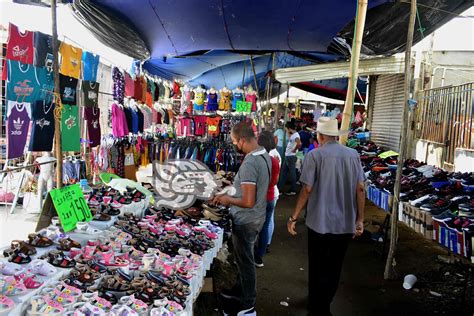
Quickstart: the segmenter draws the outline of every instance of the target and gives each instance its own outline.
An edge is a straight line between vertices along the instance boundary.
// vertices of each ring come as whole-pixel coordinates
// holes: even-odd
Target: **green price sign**
[[[76,228],[76,222],[87,222],[92,220],[92,216],[89,207],[84,198],[83,193],[78,184],[73,184],[75,185],[66,186],[62,188],[51,190],[50,195],[63,228],[66,233]]]

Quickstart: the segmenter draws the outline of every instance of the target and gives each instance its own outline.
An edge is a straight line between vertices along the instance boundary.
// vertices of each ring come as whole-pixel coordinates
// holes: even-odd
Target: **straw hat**
[[[317,132],[324,135],[331,136],[338,136],[344,133],[338,130],[338,120],[327,117],[320,117],[318,121],[317,128]]]

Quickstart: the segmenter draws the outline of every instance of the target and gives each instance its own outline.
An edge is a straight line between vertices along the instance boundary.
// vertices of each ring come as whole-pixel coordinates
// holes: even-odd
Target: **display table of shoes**
[[[104,230],[92,225],[94,221],[87,223],[78,223],[75,230],[66,234],[58,226],[58,219],[54,218],[50,226],[28,237],[28,241],[15,241],[3,252],[7,258],[0,265],[0,298],[3,308],[0,313],[13,312],[18,315],[125,315],[192,315],[193,303],[200,293],[205,275],[223,243],[224,229],[230,225],[222,210],[211,210],[222,216],[218,222],[213,222],[202,215],[201,219],[186,217],[176,217],[175,212],[168,210],[157,210],[152,207],[146,210],[146,215],[142,217],[129,213],[122,215],[113,215],[116,219],[114,225]]]

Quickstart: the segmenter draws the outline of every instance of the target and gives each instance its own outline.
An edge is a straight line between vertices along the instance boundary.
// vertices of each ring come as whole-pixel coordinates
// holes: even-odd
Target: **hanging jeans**
[[[265,222],[259,234],[256,254],[260,259],[264,256],[267,246],[270,242],[273,231],[273,217],[276,203],[277,199],[272,200],[274,201],[267,202],[266,215]]]
[[[330,306],[339,285],[340,275],[344,259],[349,243],[352,238],[352,234],[320,234],[308,228],[308,245],[309,273],[308,277],[309,289],[308,303],[309,315],[331,315],[330,310]]]
[[[290,192],[296,192],[296,165],[297,157],[295,156],[286,156],[283,164],[281,170],[280,178],[278,186],[280,192],[283,192],[283,188],[286,183],[286,181],[289,174],[290,182]]]
[[[241,296],[240,301],[244,309],[254,307],[256,300],[256,270],[254,258],[254,247],[259,232],[262,227],[262,223],[249,223],[251,224],[240,225],[234,224],[232,232],[232,240],[234,251],[234,253],[238,269],[238,274],[236,287],[241,291]]]

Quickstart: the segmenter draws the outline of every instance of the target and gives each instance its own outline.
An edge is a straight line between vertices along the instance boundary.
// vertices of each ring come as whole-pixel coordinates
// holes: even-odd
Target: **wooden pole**
[[[353,41],[352,45],[351,60],[348,79],[348,85],[342,121],[341,130],[345,131],[349,130],[349,126],[352,115],[355,94],[357,83],[360,54],[365,24],[368,0],[358,0]],[[345,134],[340,136],[339,140],[340,144],[345,144],[347,140],[347,134]]]
[[[396,250],[398,235],[398,210],[400,195],[400,180],[401,178],[403,165],[406,157],[407,149],[407,135],[409,110],[408,107],[408,100],[410,97],[411,77],[411,51],[413,39],[416,13],[417,8],[416,4],[416,0],[411,0],[411,9],[410,13],[405,54],[405,69],[404,92],[403,115],[400,148],[400,152],[398,158],[398,163],[394,189],[394,194],[391,215],[391,223],[390,246],[385,268],[384,277],[386,279],[392,279],[395,277],[394,268],[395,264],[394,257]]]
[[[52,33],[53,66],[54,76],[54,90],[56,98],[53,102],[56,102],[56,107],[60,106],[59,70],[58,54],[59,48],[58,36],[57,31],[57,11],[56,0],[51,0]],[[54,150],[57,161],[56,162],[56,184],[57,188],[62,188],[62,159],[61,136],[61,111],[55,111],[55,134],[54,138],[55,142]]]
[[[259,95],[259,91],[257,81],[256,73],[252,55],[250,55],[250,62],[254,78],[255,90],[257,93],[257,98]]]

